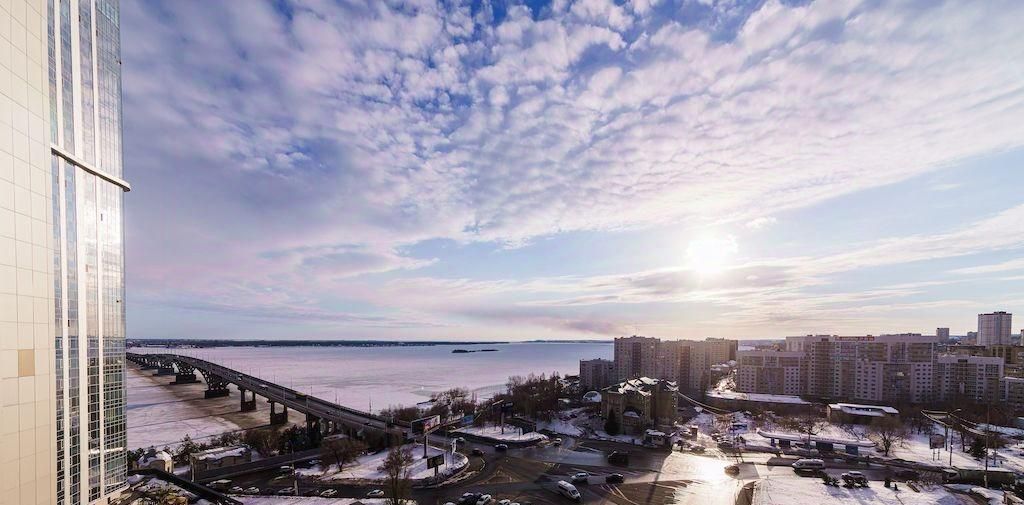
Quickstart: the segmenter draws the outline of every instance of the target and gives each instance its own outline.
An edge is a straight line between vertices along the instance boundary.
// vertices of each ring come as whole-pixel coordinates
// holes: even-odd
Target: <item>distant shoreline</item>
[[[546,340],[514,341],[395,341],[373,340],[258,340],[254,339],[240,340],[214,339],[141,339],[135,338],[126,340],[127,348],[150,347],[184,348],[243,347],[410,347],[443,346],[498,345],[503,345],[521,343],[580,343],[611,344],[612,340]]]

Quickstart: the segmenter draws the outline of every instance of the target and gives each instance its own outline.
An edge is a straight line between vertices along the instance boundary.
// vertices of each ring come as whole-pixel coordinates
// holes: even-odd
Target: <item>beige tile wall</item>
[[[49,162],[46,27],[46,0],[1,0],[0,5],[0,505],[51,504],[55,499],[54,465],[55,449],[53,391],[53,291],[50,175]]]

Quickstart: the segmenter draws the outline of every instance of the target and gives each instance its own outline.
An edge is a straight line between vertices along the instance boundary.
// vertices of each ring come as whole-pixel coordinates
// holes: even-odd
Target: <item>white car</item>
[[[378,489],[374,489],[367,493],[367,497],[370,498],[381,498],[385,496],[385,494],[383,490]]]
[[[577,502],[581,500],[581,495],[577,489],[574,485],[568,482],[564,481],[558,481],[557,486],[558,492],[564,496],[569,499]]]
[[[487,494],[482,494],[479,498],[476,503],[476,505],[488,505],[493,499],[491,495]]]
[[[244,490],[244,494],[248,494],[253,495],[259,494],[260,490],[258,487],[252,486],[254,487],[249,487]]]
[[[329,498],[333,497],[338,494],[338,491],[334,489],[329,489],[322,491],[320,494],[321,497]]]
[[[555,438],[552,443],[555,446],[561,446],[563,441],[562,438]]]
[[[232,486],[228,491],[229,494],[242,494],[244,491],[244,489],[238,486]]]
[[[590,473],[585,472],[579,472],[572,475],[571,478],[572,483],[584,483],[589,482]]]
[[[512,503],[510,499],[503,499],[498,501],[498,505],[511,505],[511,503]]]

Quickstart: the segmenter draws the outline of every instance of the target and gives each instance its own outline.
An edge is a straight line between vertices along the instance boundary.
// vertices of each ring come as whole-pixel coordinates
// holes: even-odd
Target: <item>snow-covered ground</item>
[[[918,487],[919,491],[915,491],[907,485],[901,485],[898,492],[874,482],[867,488],[852,488],[825,486],[820,479],[792,477],[768,477],[758,482],[755,486],[752,505],[828,504],[885,505],[972,505],[976,503],[968,497],[954,493],[940,485]]]
[[[552,432],[575,437],[581,436],[584,431],[570,421],[568,421],[556,418],[550,421],[539,421],[537,425],[539,429],[544,429]]]
[[[360,457],[357,461],[346,464],[340,473],[335,465],[328,465],[327,468],[321,465],[306,469],[296,469],[297,474],[331,481],[342,480],[382,481],[387,477],[380,468],[387,456],[387,451],[382,451],[376,454],[371,454]],[[454,454],[428,445],[427,455],[434,456],[445,452],[445,464],[438,468],[438,474],[443,475],[450,475],[458,471],[468,463],[468,457],[459,453]],[[435,477],[435,470],[427,467],[427,459],[423,458],[422,445],[410,446],[414,460],[410,472],[410,479],[419,480]]]
[[[472,435],[505,442],[535,442],[545,440],[549,437],[537,432],[533,432],[521,434],[519,428],[508,425],[503,428],[499,425],[489,425],[480,427],[471,426],[460,428],[453,432]]]
[[[226,398],[204,399],[205,383],[169,386],[174,376],[154,377],[151,371],[141,371],[133,367],[127,367],[127,440],[129,448],[175,446],[186,434],[199,441],[228,432],[264,425],[269,421],[265,402],[257,402],[259,411],[246,413],[240,412],[237,392]]]

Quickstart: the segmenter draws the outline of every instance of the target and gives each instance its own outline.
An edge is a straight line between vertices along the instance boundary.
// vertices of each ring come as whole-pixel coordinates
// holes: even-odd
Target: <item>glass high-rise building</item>
[[[102,503],[126,486],[124,347],[125,326],[124,293],[123,193],[130,188],[122,178],[119,6],[117,0],[5,0],[0,3],[0,390],[3,421],[0,426],[0,504],[69,504]]]

